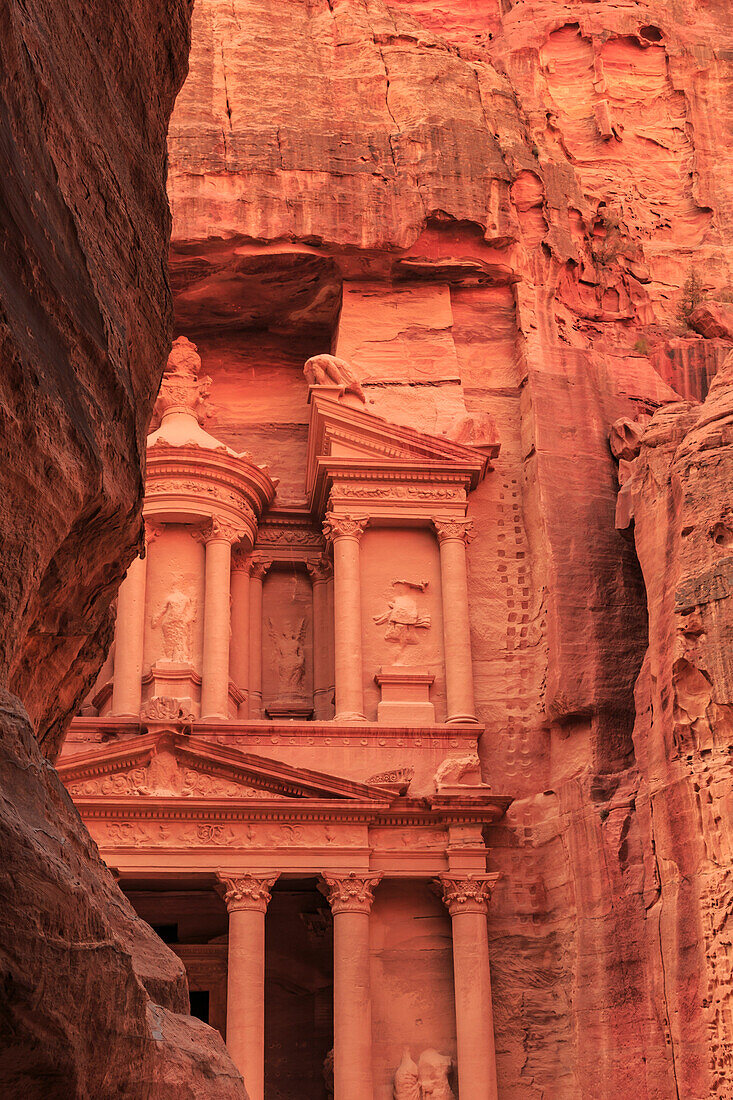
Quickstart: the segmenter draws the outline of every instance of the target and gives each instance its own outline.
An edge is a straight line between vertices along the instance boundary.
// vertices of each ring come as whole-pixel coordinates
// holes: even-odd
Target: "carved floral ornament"
[[[230,876],[219,873],[218,878],[223,887],[224,900],[230,913],[240,910],[252,910],[265,913],[271,898],[271,890],[280,873],[275,873],[267,875],[254,875],[250,873]]]
[[[436,885],[441,892],[443,901],[452,917],[462,913],[476,913],[487,914],[492,889],[499,877],[498,873],[486,875],[469,874],[464,876],[456,876],[449,874],[441,874],[436,881]]]
[[[363,534],[369,521],[369,517],[365,516],[338,515],[332,512],[327,512],[323,527],[324,534],[327,539],[332,541],[341,538],[352,538],[358,541]]]
[[[320,888],[327,898],[334,914],[342,912],[354,912],[369,913],[373,903],[373,891],[382,879],[382,872],[370,872],[364,873],[350,872],[343,875],[323,874],[323,883]]]
[[[461,540],[467,543],[471,541],[475,534],[473,521],[465,519],[434,519],[433,522],[439,543],[452,539]]]
[[[192,531],[192,536],[198,541],[206,543],[213,541],[225,541],[233,544],[242,540],[247,533],[243,528],[239,528],[216,516],[212,516],[210,521],[204,528]]]
[[[307,571],[313,585],[329,580],[333,573],[333,567],[330,561],[324,557],[316,561],[306,563]]]

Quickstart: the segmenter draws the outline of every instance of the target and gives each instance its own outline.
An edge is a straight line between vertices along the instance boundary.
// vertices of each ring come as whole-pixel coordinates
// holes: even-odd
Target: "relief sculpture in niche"
[[[432,1049],[425,1050],[420,1056],[418,1065],[412,1059],[409,1049],[405,1049],[402,1060],[394,1075],[393,1094],[395,1100],[456,1100],[449,1083],[449,1077],[452,1067],[452,1059]]]
[[[419,630],[429,629],[431,625],[431,616],[419,608],[416,593],[426,591],[429,581],[415,582],[401,579],[392,581],[393,594],[388,600],[387,610],[372,619],[378,625],[386,625],[384,639],[401,647],[408,645],[417,645],[420,640]]]
[[[154,629],[161,627],[163,639],[163,647],[165,658],[170,661],[186,664],[192,661],[194,627],[197,611],[197,601],[180,587],[174,587],[167,596],[151,620],[151,624]]]
[[[276,629],[268,617],[268,626],[276,657],[279,699],[300,698],[303,694],[306,669],[305,640],[307,625],[305,618],[301,618],[297,626],[287,624],[281,632]]]

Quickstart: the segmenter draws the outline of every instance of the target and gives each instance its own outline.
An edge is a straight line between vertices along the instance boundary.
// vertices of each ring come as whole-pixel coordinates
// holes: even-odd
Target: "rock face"
[[[0,405],[3,415],[0,470],[0,847],[3,859],[0,874],[0,1091],[5,1097],[244,1096],[242,1084],[217,1035],[188,1017],[184,969],[123,900],[45,755],[54,758],[67,722],[89,685],[111,640],[110,602],[139,541],[145,435],[169,340],[170,298],[164,264],[169,228],[165,191],[165,133],[174,97],[184,75],[189,38],[190,3],[180,0],[151,5],[139,0],[126,5],[7,1],[0,6],[0,143],[3,171],[0,187]]]
[[[284,0],[276,9],[257,0],[196,0],[190,73],[171,123],[172,272],[178,328],[196,341],[221,399],[212,409],[212,431],[232,446],[279,457],[281,504],[299,501],[307,416],[300,369],[308,357],[329,351],[355,366],[369,410],[440,434],[468,417],[491,417],[502,442],[494,473],[471,498],[477,536],[470,550],[473,652],[485,779],[515,798],[506,826],[492,834],[493,868],[503,872],[490,925],[501,1097],[706,1097],[731,1091],[714,1004],[728,989],[723,924],[702,895],[713,879],[691,883],[682,870],[717,842],[716,800],[729,789],[716,769],[678,757],[669,725],[675,676],[688,696],[726,705],[712,670],[726,640],[705,622],[708,652],[651,682],[653,654],[677,623],[661,624],[655,587],[689,544],[661,539],[676,492],[634,495],[643,574],[631,539],[614,528],[618,475],[607,443],[610,426],[681,399],[704,399],[731,346],[721,328],[691,329],[693,298],[727,301],[733,201],[727,152],[733,127],[733,24],[724,0],[676,5],[502,0],[495,5],[425,0]],[[718,945],[706,967],[713,989],[694,981],[695,967],[713,941]],[[664,710],[649,717],[649,693],[665,697]],[[696,412],[677,413],[673,423],[691,429]],[[704,718],[674,718],[686,728]]]

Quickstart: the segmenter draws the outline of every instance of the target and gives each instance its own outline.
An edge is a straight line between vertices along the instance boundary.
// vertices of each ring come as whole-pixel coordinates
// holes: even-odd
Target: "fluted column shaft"
[[[460,520],[434,521],[439,543],[440,554],[447,708],[447,722],[475,721],[473,682],[466,558],[466,543],[470,536],[472,525],[470,521]]]
[[[364,721],[360,555],[360,539],[369,520],[365,517],[338,516],[328,512],[324,526],[325,534],[333,541],[334,565],[334,612],[336,721]]]
[[[330,696],[332,686],[330,682],[330,650],[329,636],[334,629],[330,614],[329,581],[332,575],[332,570],[329,562],[323,560],[307,567],[312,583],[314,634],[313,661],[314,689],[314,716],[316,720],[329,720],[332,716]]]
[[[468,876],[460,877],[444,874],[439,879],[444,901],[450,913],[452,926],[459,1093],[462,1100],[497,1100],[498,1095],[487,925],[488,906],[491,888],[499,875]]]
[[[266,562],[256,562],[251,565],[249,592],[250,614],[249,661],[249,702],[248,715],[250,719],[258,719],[262,717],[262,605],[263,581],[272,563]]]
[[[229,914],[226,1044],[235,1064],[242,1074],[251,1100],[264,1100],[264,988],[265,966],[265,915],[271,896],[270,891],[279,875],[256,876],[249,874],[231,877],[222,873],[219,878],[225,889],[224,896]]]
[[[119,590],[115,634],[115,653],[113,673],[112,714],[116,716],[140,716],[141,705],[146,583],[147,564],[146,558],[138,557],[131,563]]]

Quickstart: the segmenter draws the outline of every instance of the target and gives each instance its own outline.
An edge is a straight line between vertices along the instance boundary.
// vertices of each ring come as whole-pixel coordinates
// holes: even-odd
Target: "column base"
[[[338,723],[351,724],[368,724],[365,715],[354,712],[343,712],[345,713],[336,714],[333,720]]]
[[[473,714],[455,714],[457,715],[452,715],[446,718],[446,724],[465,724],[478,725],[478,719]]]

